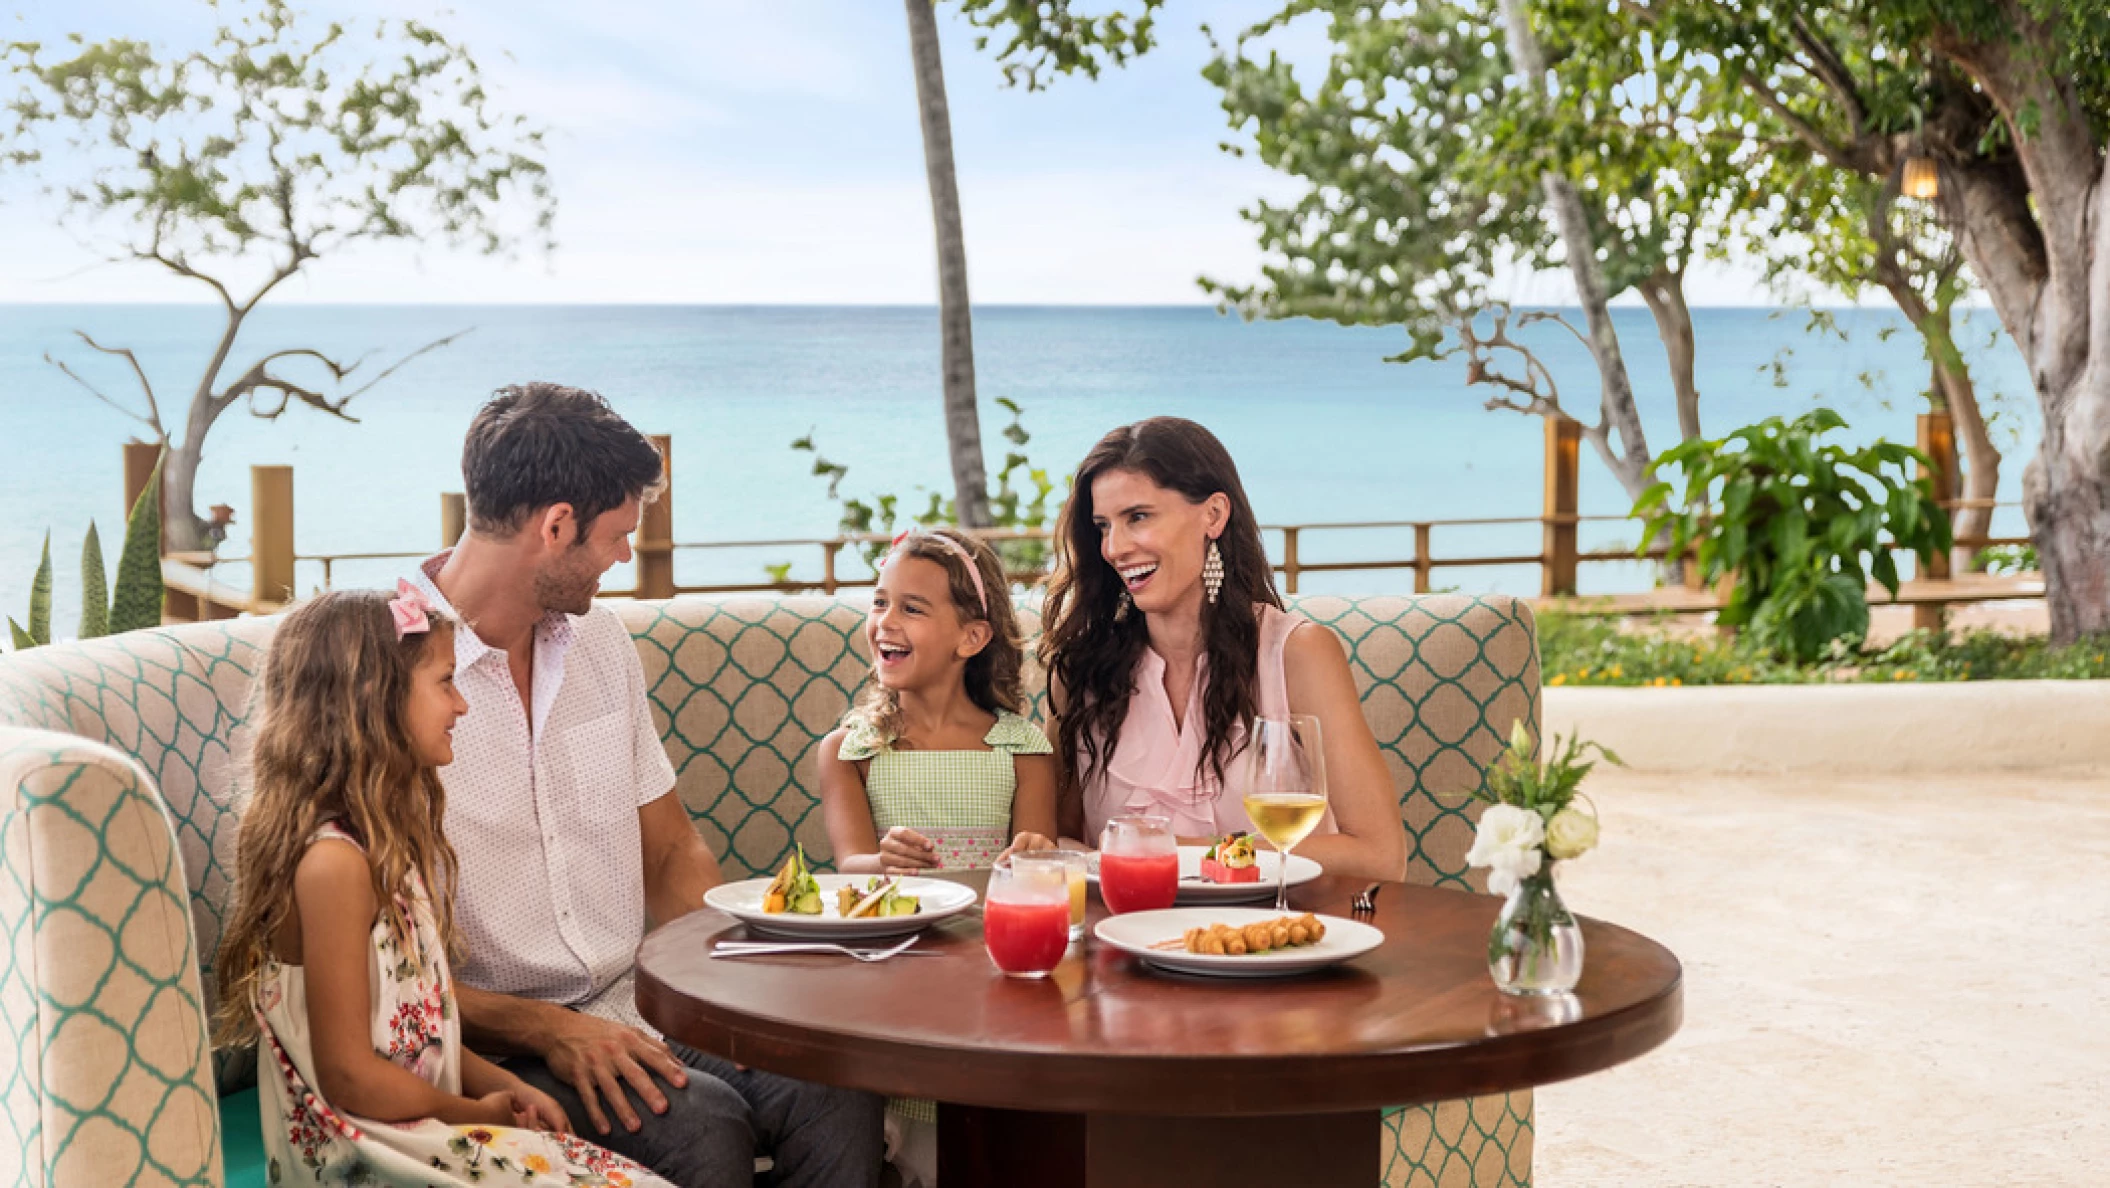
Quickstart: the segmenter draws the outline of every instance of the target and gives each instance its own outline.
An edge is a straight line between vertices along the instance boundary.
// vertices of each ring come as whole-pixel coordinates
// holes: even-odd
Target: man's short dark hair
[[[663,463],[657,448],[595,393],[545,381],[500,388],[476,415],[468,431],[463,454],[463,471],[470,526],[480,533],[503,537],[516,533],[533,513],[560,503],[571,505],[581,539],[597,517],[634,497],[649,500],[659,495],[663,482]]]

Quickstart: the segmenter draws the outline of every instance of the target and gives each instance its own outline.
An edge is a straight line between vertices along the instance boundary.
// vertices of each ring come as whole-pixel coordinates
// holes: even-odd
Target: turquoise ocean
[[[286,306],[253,314],[228,375],[267,351],[306,345],[369,361],[365,375],[433,338],[468,329],[459,342],[414,362],[352,404],[353,424],[297,406],[272,423],[230,409],[209,440],[197,502],[233,504],[238,522],[223,555],[246,555],[251,463],[294,466],[298,549],[304,554],[436,549],[441,491],[458,490],[460,438],[480,401],[499,385],[541,378],[597,389],[642,430],[673,435],[675,531],[681,542],[829,536],[837,513],[792,440],[812,430],[824,455],[849,467],[844,493],[915,492],[949,486],[940,407],[937,314],[931,307],[541,306]],[[1065,475],[1107,428],[1157,413],[1190,417],[1212,428],[1231,449],[1260,518],[1268,524],[1536,515],[1541,506],[1541,422],[1485,408],[1457,361],[1383,362],[1404,345],[1399,331],[1304,321],[1248,323],[1199,307],[978,307],[973,325],[983,428],[992,467],[1003,457],[1001,396],[1023,405],[1033,463]],[[138,352],[169,420],[179,419],[220,323],[214,306],[0,305],[0,611],[22,618],[40,541],[50,529],[57,574],[55,634],[73,633],[80,540],[94,518],[113,565],[123,517],[120,446],[139,426],[79,389],[43,357],[63,358],[115,400],[142,406],[128,367],[81,346],[74,330]],[[1804,310],[1695,310],[1703,424],[1708,435],[1825,403],[1848,418],[1851,438],[1911,441],[1927,372],[1917,337],[1889,310],[1835,310],[1836,332],[1811,331]],[[1996,440],[2007,455],[2000,497],[2013,500],[2038,431],[2023,362],[1981,310],[1967,326],[1978,387],[1995,409]],[[1654,450],[1675,441],[1675,420],[1662,348],[1645,309],[1619,309],[1615,318]],[[818,551],[777,548],[678,555],[681,582],[760,580],[771,561],[818,574]],[[1532,330],[1570,408],[1594,420],[1597,375],[1584,349],[1557,326]],[[1536,552],[1536,527],[1437,530],[1436,555]],[[1410,555],[1408,533],[1307,535],[1303,560]],[[1439,570],[1439,586],[1536,593],[1535,567]],[[1623,513],[1624,496],[1586,446],[1581,497],[1585,513]],[[1409,590],[1410,573],[1307,575],[1304,590]],[[1585,592],[1645,588],[1643,565],[1584,566]],[[1633,543],[1631,524],[1585,525],[1585,549]],[[394,564],[339,564],[337,584],[384,583]],[[2003,509],[1996,530],[2021,531],[2020,515]],[[303,563],[302,586],[320,582],[320,566]]]

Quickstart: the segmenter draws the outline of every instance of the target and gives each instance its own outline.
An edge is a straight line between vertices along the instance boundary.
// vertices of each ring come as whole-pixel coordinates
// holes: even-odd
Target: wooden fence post
[[[295,520],[293,467],[282,465],[252,465],[252,505],[250,511],[252,530],[252,599],[255,604],[292,602],[295,597]]]
[[[1432,567],[1431,546],[1432,524],[1424,522],[1413,524],[1415,539],[1414,592],[1418,594],[1427,594],[1432,590]]]
[[[441,496],[441,536],[443,549],[451,549],[458,544],[466,529],[466,496],[459,492],[443,492]]]
[[[1299,529],[1296,525],[1283,528],[1284,540],[1284,558],[1285,592],[1294,595],[1298,593],[1299,585]]]
[[[661,599],[674,597],[671,456],[671,436],[660,434],[649,438],[661,454],[663,488],[658,498],[643,508],[636,537],[637,596],[642,599]]]
[[[1930,461],[1918,466],[1918,476],[1929,480],[1936,499],[1946,505],[1957,498],[1957,458],[1953,424],[1948,412],[1927,412],[1918,415],[1916,421],[1916,446]],[[1913,628],[1938,632],[1945,624],[1946,603],[1926,603],[1913,606]],[[1945,579],[1951,577],[1951,560],[1946,551],[1932,555],[1919,576],[1930,579]]]
[[[1573,418],[1558,416],[1545,418],[1545,457],[1542,568],[1542,596],[1573,595],[1577,590],[1578,549],[1577,544],[1578,526],[1577,521],[1581,424]]]

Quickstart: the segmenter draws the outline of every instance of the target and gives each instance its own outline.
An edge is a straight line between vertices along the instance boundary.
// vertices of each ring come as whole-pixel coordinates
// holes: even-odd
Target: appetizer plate
[[[1367,923],[1323,914],[1317,917],[1325,926],[1325,936],[1315,944],[1246,955],[1210,955],[1155,948],[1157,944],[1179,940],[1187,930],[1219,923],[1234,927],[1279,919],[1286,914],[1267,909],[1230,907],[1177,908],[1119,915],[1100,920],[1093,932],[1099,941],[1132,954],[1150,966],[1182,973],[1227,977],[1270,977],[1303,973],[1353,959],[1378,947],[1385,940],[1382,932]]]
[[[1282,855],[1272,850],[1262,850],[1255,855],[1260,877],[1257,883],[1220,884],[1203,880],[1200,863],[1208,846],[1179,846],[1180,877],[1174,904],[1183,906],[1249,902],[1274,898]],[[1293,887],[1318,878],[1323,872],[1321,865],[1313,860],[1292,854],[1289,860],[1287,884]],[[1088,880],[1095,884],[1098,880],[1098,856],[1094,854],[1088,868]]]
[[[920,911],[912,915],[845,919],[838,914],[837,890],[845,885],[862,892],[872,875],[816,874],[823,904],[823,914],[764,913],[761,906],[772,879],[758,878],[713,887],[705,894],[705,903],[742,921],[753,931],[803,939],[841,939],[906,935],[967,910],[978,900],[974,890],[949,881],[908,877],[900,879],[900,892],[920,899]]]

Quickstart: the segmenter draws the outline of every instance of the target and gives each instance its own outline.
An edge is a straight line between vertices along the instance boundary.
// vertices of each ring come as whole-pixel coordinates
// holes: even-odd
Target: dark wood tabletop
[[[638,953],[637,1000],[644,1017],[672,1038],[747,1065],[794,1077],[901,1096],[1013,1110],[1221,1117],[1356,1111],[1514,1090],[1579,1076],[1632,1059],[1664,1042],[1681,1024],[1681,966],[1669,950],[1628,929],[1585,919],[1586,967],[1574,996],[1525,1000],[1497,992],[1487,972],[1486,945],[1499,900],[1459,891],[1388,883],[1370,920],[1387,938],[1378,950],[1326,971],[1279,979],[1214,979],[1157,972],[1087,935],[1045,981],[1022,981],[1001,976],[983,949],[978,912],[932,927],[918,945],[944,954],[862,965],[834,955],[711,959],[714,942],[749,935],[743,924],[708,908],[650,933]],[[1291,892],[1295,908],[1346,917],[1360,883],[1326,876]],[[981,889],[985,872],[947,876]],[[1105,915],[1095,895],[1090,920]]]

